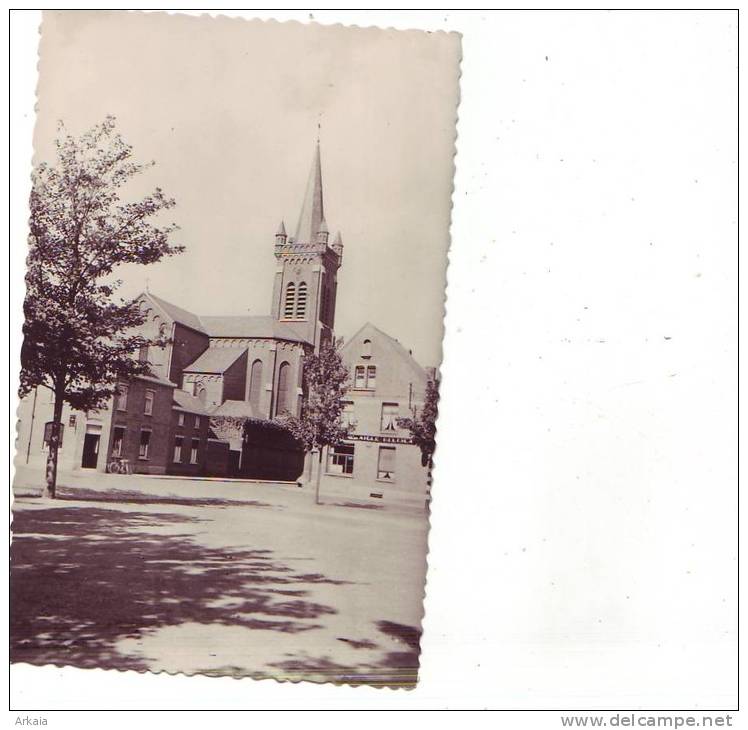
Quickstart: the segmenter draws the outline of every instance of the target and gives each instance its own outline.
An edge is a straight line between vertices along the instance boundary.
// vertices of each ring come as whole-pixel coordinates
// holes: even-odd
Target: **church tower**
[[[295,330],[313,344],[316,352],[323,343],[333,340],[337,286],[337,273],[342,261],[343,246],[340,234],[330,243],[330,234],[324,213],[320,149],[318,140],[295,235],[289,237],[282,221],[275,237],[275,255],[277,263],[273,292],[272,313],[276,320],[292,324]]]

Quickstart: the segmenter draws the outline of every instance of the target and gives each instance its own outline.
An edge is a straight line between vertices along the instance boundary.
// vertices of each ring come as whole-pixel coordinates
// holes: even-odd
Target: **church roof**
[[[204,332],[202,324],[198,316],[167,301],[160,298],[148,291],[147,296],[151,298],[171,319],[200,332]]]
[[[205,332],[211,337],[258,338],[281,339],[305,343],[309,341],[305,337],[295,330],[291,324],[284,322],[279,322],[269,315],[257,316],[204,316],[200,318]]]
[[[296,231],[295,241],[299,243],[312,243],[317,241],[317,233],[321,230],[324,219],[324,211],[319,140],[315,148],[315,153]]]
[[[142,296],[150,297],[153,301],[169,318],[209,337],[279,339],[289,341],[311,344],[305,336],[294,329],[292,324],[278,321],[270,315],[199,316],[158,297],[148,292]]]
[[[210,347],[204,352],[192,363],[184,369],[185,373],[223,374],[242,355],[247,351],[243,349],[219,347]]]

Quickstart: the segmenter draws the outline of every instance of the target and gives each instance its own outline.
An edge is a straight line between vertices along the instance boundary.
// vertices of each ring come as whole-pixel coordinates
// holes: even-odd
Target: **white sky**
[[[311,162],[318,118],[321,122],[322,165],[326,217],[333,236],[340,229],[345,247],[339,282],[336,334],[349,337],[367,320],[400,340],[424,366],[440,362],[459,68],[459,38],[455,35],[180,16],[167,14],[62,12],[45,14],[42,32],[36,149],[38,159],[51,159],[56,120],[62,119],[75,135],[112,113],[118,118],[118,128],[139,159],[158,162],[141,181],[148,188],[158,185],[178,201],[170,217],[182,228],[174,240],[187,245],[186,253],[153,266],[127,268],[122,295],[136,295],[149,279],[151,291],[199,314],[269,314],[274,265],[274,234],[281,217],[293,235]]]

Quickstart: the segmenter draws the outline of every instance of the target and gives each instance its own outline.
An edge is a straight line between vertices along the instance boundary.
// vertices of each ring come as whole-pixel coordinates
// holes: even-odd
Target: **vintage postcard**
[[[11,548],[11,662],[28,664],[408,687],[417,682],[427,565],[427,541],[437,414],[459,83],[460,37],[453,34],[118,11],[45,11],[41,28],[37,118],[35,130]]]

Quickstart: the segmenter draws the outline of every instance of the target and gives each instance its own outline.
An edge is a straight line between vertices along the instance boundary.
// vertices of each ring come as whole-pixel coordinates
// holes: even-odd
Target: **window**
[[[69,417],[69,426],[75,429],[77,421],[77,418],[75,414],[71,414]]]
[[[395,432],[397,429],[397,422],[399,407],[397,403],[383,403],[382,406],[380,430],[383,432]]]
[[[395,459],[396,449],[393,447],[379,446],[377,479],[383,480],[394,481],[395,475]]]
[[[198,430],[199,430],[200,426],[200,416],[196,415],[195,418],[195,429]]]
[[[371,342],[368,338],[363,341],[362,353],[361,351],[361,357],[367,359],[371,357]]]
[[[349,475],[353,475],[354,457],[354,445],[343,443],[329,448],[327,463],[327,472],[330,474]]]
[[[290,366],[288,362],[283,362],[280,367],[278,378],[278,390],[276,411],[276,415],[280,414],[289,409],[289,380]]]
[[[306,317],[307,295],[307,286],[305,282],[301,282],[298,288],[298,292],[296,300],[296,311],[295,315],[297,319],[303,319]]]
[[[153,411],[153,407],[155,395],[155,391],[151,390],[145,390],[144,415],[152,415]]]
[[[175,438],[174,450],[173,455],[173,462],[179,462],[182,460],[181,453],[182,451],[183,437],[179,436]]]
[[[149,350],[149,346],[147,345],[143,345],[139,348],[138,359],[141,362],[148,362]]]
[[[354,388],[359,389],[374,389],[376,386],[376,366],[364,366],[360,365],[355,368]]]
[[[139,454],[139,458],[145,460],[149,459],[149,450],[151,435],[151,430],[141,430],[140,435]]]
[[[260,400],[262,389],[262,377],[263,365],[261,360],[258,359],[253,362],[251,370],[249,399],[254,415],[259,415]]]
[[[125,433],[125,427],[114,427],[113,434],[112,449],[111,453],[113,457],[120,457],[122,456]]]
[[[344,426],[355,426],[357,422],[355,416],[354,403],[350,401],[342,401],[342,410],[341,419]]]
[[[127,385],[119,385],[117,393],[117,410],[126,411],[127,409],[127,405],[128,393],[129,389]]]
[[[199,443],[200,443],[198,439],[194,439],[191,441],[191,445],[190,464],[198,464],[198,455]]]
[[[296,288],[294,282],[287,284],[283,314],[284,318],[288,319],[292,318],[294,313],[295,295]]]
[[[203,387],[199,387],[197,391],[197,396],[199,400],[203,403],[205,403],[207,398],[207,390]]]
[[[178,416],[178,426],[183,427],[185,423],[185,414],[183,413],[179,413]]]

